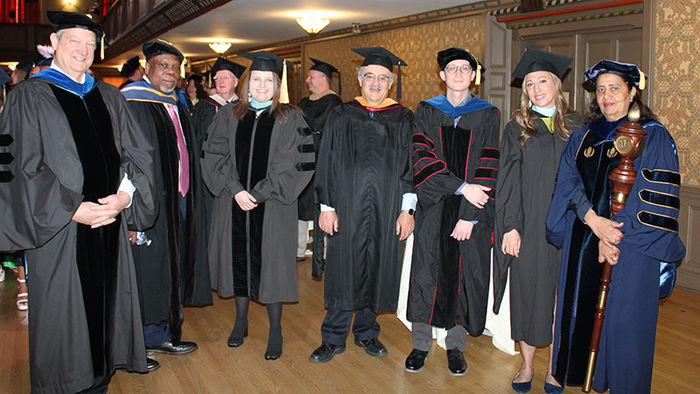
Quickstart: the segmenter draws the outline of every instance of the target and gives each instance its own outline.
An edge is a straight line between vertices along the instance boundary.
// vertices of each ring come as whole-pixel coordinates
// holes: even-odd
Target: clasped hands
[[[619,250],[615,245],[619,244],[623,238],[624,234],[619,230],[624,224],[599,216],[590,208],[584,218],[586,223],[599,239],[599,253],[598,260],[600,263],[607,262],[611,265],[617,264],[619,257]]]
[[[479,209],[483,209],[487,203],[489,198],[487,192],[492,189],[489,187],[477,184],[466,184],[460,189],[459,193],[470,203]],[[450,236],[459,242],[470,239],[475,224],[467,220],[460,219],[455,225]]]
[[[72,217],[72,220],[81,224],[88,225],[93,229],[113,223],[116,219],[116,217],[131,201],[129,194],[120,190],[117,194],[113,194],[99,199],[97,203],[86,201],[82,202]]]

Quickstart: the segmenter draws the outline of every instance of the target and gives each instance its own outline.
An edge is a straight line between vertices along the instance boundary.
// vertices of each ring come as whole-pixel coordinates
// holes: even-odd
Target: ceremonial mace
[[[646,132],[638,122],[640,118],[640,110],[637,104],[634,104],[628,114],[628,122],[618,127],[614,142],[614,147],[619,153],[621,157],[618,167],[612,171],[609,177],[613,185],[613,191],[610,197],[612,216],[616,215],[624,206],[626,199],[630,192],[636,177],[633,160],[642,154],[644,149]],[[582,390],[587,393],[591,391],[593,377],[600,338],[605,315],[607,297],[613,266],[606,261],[601,279],[601,283],[589,350],[589,355],[585,380]]]

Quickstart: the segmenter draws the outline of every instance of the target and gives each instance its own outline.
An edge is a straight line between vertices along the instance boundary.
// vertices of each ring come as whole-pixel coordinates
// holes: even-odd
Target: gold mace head
[[[641,112],[639,107],[635,102],[629,110],[628,114],[628,118],[629,122],[635,123],[638,122],[641,116]]]

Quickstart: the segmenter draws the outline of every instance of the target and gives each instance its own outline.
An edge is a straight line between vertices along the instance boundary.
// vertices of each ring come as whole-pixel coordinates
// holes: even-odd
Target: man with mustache
[[[121,90],[148,139],[155,148],[156,186],[159,193],[159,215],[154,225],[141,233],[130,232],[133,254],[135,260],[143,320],[146,349],[150,352],[180,355],[197,350],[197,345],[193,342],[181,341],[182,305],[203,305],[212,303],[206,249],[205,228],[203,208],[203,195],[200,166],[200,151],[187,112],[173,92],[179,80],[180,66],[184,57],[178,49],[161,40],[144,43],[143,50],[146,60],[144,80],[131,83]]]
[[[414,220],[415,196],[413,192],[410,144],[413,128],[413,112],[387,97],[394,78],[393,67],[407,64],[384,48],[360,48],[352,50],[366,58],[357,72],[362,96],[334,108],[327,120],[318,157],[315,190],[320,205],[319,228],[329,235],[327,245],[325,289],[325,305],[328,310],[321,328],[322,344],[308,358],[313,362],[322,363],[330,361],[335,355],[343,352],[353,316],[356,311],[353,327],[354,343],[374,358],[386,355],[388,350],[378,339],[380,328],[376,320],[376,313],[396,311],[398,298],[403,246],[403,241],[413,232]]]

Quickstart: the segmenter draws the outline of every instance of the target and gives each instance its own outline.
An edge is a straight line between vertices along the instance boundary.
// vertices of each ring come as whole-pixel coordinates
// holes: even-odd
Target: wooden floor
[[[320,325],[324,316],[323,301],[323,283],[310,278],[311,266],[308,260],[298,265],[300,303],[283,306],[284,353],[281,359],[271,362],[263,360],[268,328],[266,310],[263,305],[251,304],[249,316],[250,334],[241,348],[229,349],[225,343],[234,322],[234,303],[232,299],[215,299],[213,307],[185,308],[184,339],[196,341],[200,348],[192,354],[181,356],[157,355],[161,368],[153,373],[141,375],[117,372],[112,380],[109,393],[201,393],[256,392],[416,392],[512,393],[510,382],[520,363],[520,356],[510,356],[495,349],[487,336],[468,338],[465,354],[470,367],[466,376],[454,377],[448,374],[444,350],[433,345],[426,367],[420,374],[404,373],[404,360],[412,348],[411,334],[393,314],[381,315],[378,320],[382,328],[380,339],[388,349],[390,355],[380,358],[369,357],[349,339],[346,352],[337,356],[329,363],[320,365],[309,362],[306,357],[320,344]],[[653,380],[653,393],[691,393],[700,391],[700,294],[676,289],[670,298],[662,304],[659,319]],[[6,283],[0,283],[0,393],[29,393],[29,381],[26,313],[18,312],[15,307],[16,282],[14,274],[8,272]],[[533,393],[542,393],[548,353],[543,349],[537,351]],[[567,388],[566,393],[581,393],[580,388]]]

